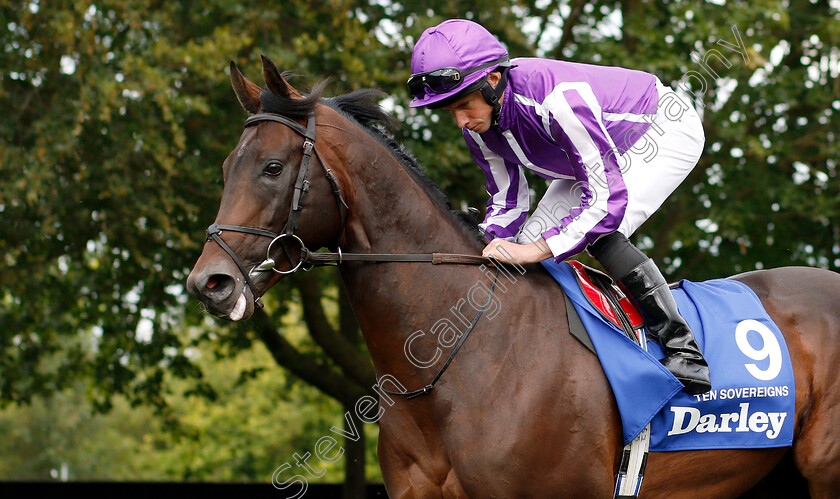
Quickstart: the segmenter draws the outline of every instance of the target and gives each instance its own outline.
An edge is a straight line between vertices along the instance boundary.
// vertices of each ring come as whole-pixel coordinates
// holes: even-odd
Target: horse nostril
[[[223,274],[215,274],[209,277],[205,285],[204,293],[207,297],[217,301],[225,301],[234,292],[235,286],[235,280],[231,276]]]

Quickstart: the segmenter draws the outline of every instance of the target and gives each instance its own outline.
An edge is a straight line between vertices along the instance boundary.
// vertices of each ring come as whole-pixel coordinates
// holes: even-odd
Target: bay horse
[[[244,77],[232,62],[230,78],[237,98],[251,118],[223,166],[224,185],[220,207],[202,253],[187,280],[188,289],[212,314],[237,320],[250,318],[261,296],[288,272],[299,269],[308,247],[366,254],[427,254],[439,251],[479,256],[484,245],[473,228],[451,210],[442,192],[423,175],[409,153],[375,123],[391,117],[366,99],[377,95],[365,90],[333,98],[321,98],[322,84],[305,96],[294,89],[268,58],[262,58],[265,90]],[[495,314],[486,313],[433,391],[410,400],[395,396],[381,418],[378,452],[386,488],[391,497],[611,497],[622,448],[620,421],[611,390],[596,357],[568,334],[564,301],[557,284],[540,265],[531,265],[513,280],[497,277]],[[840,498],[840,277],[830,271],[810,268],[778,268],[733,276],[754,290],[786,338],[794,370],[796,396],[793,448],[713,450],[650,453],[641,497],[738,497],[764,480],[776,495],[793,487],[790,497]],[[338,268],[366,342],[378,378],[389,374],[409,391],[427,385],[448,356],[439,354],[442,342],[429,332],[434,324],[466,325],[473,310],[464,301],[477,282],[489,285],[488,268],[464,264],[436,265],[426,262],[341,261]],[[422,366],[407,357],[406,342],[413,337],[410,354],[431,364]]]

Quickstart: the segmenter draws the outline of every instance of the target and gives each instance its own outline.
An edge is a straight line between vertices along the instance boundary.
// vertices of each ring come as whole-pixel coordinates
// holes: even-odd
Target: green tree
[[[193,380],[194,391],[214,399],[218,394],[185,352],[189,346],[174,333],[175,326],[205,324],[206,317],[183,294],[183,282],[203,240],[202,227],[211,221],[220,195],[219,166],[236,139],[243,116],[223,72],[229,60],[256,61],[260,52],[279,54],[278,62],[311,73],[313,64],[348,65],[348,76],[361,69],[356,57],[309,61],[298,56],[339,33],[346,33],[348,46],[359,42],[357,22],[336,5],[313,9],[305,3],[243,5],[231,2],[177,3],[117,1],[64,3],[14,2],[2,6],[3,17],[0,96],[11,111],[2,117],[3,146],[0,150],[0,211],[5,222],[0,239],[5,264],[0,271],[0,322],[4,327],[0,334],[0,400],[27,403],[35,396],[59,391],[80,379],[90,379],[92,397],[98,409],[110,408],[112,395],[126,395],[132,404],[149,403],[166,412],[164,374]],[[278,285],[270,311],[244,328],[225,327],[223,335],[209,329],[197,340],[236,352],[259,340],[269,347],[275,360],[348,407],[373,384],[372,368],[366,360],[351,312],[344,306],[334,323],[324,320],[322,288],[335,285],[334,275]],[[295,345],[277,327],[298,284],[314,340]],[[364,480],[364,440],[346,446],[356,457],[348,475],[355,496]],[[303,27],[308,36],[290,35]]]
[[[760,2],[651,1],[591,2],[569,0],[558,2],[442,2],[420,8],[400,10],[392,18],[414,40],[424,28],[449,17],[467,17],[481,22],[506,43],[512,56],[544,56],[589,63],[620,66],[648,71],[692,98],[702,113],[707,142],[704,156],[689,178],[633,237],[672,277],[711,278],[749,270],[786,265],[806,265],[837,269],[840,265],[840,232],[835,214],[838,206],[837,165],[838,57],[840,42],[840,6],[830,1]],[[483,205],[482,181],[448,116],[397,108],[411,132],[405,137],[432,175],[458,203]],[[545,188],[542,180],[531,178],[536,197]],[[744,46],[743,54],[730,48],[738,43],[736,35]],[[402,89],[397,89],[403,103],[409,100]]]
[[[0,429],[5,437],[0,443],[0,480],[41,480],[60,479],[63,467],[69,480],[188,481],[267,481],[277,467],[301,449],[310,449],[332,426],[341,424],[340,405],[275,365],[270,354],[260,342],[250,348],[222,357],[208,344],[196,346],[189,353],[219,396],[213,401],[191,392],[191,383],[167,377],[166,382],[173,392],[165,396],[170,411],[164,417],[149,406],[133,406],[122,396],[113,397],[113,407],[106,415],[95,411],[86,394],[90,382],[78,381],[68,388],[48,396],[35,398],[30,405],[7,407],[0,411]],[[297,323],[301,310],[296,305],[286,318],[290,336],[297,340],[307,337],[306,327]],[[317,481],[336,482],[343,478],[342,462],[321,464],[327,472]],[[365,451],[375,467],[375,425],[365,425],[371,439]],[[380,479],[378,469],[368,469],[370,479]],[[179,336],[199,333],[180,331]]]
[[[698,0],[604,1],[509,0],[406,2],[238,2],[234,1],[166,2],[131,0],[48,2],[17,0],[0,5],[0,98],[7,112],[0,116],[0,236],[0,401],[24,403],[87,379],[96,408],[108,408],[115,393],[135,404],[150,403],[166,416],[170,374],[212,400],[220,391],[186,352],[204,343],[231,355],[261,341],[275,362],[347,407],[369,390],[374,378],[362,342],[334,274],[325,271],[282,281],[266,300],[269,306],[246,325],[209,325],[200,308],[184,296],[183,281],[201,247],[204,229],[217,209],[221,185],[219,165],[236,141],[243,116],[223,74],[230,59],[255,75],[260,52],[269,55],[280,67],[303,74],[299,88],[326,76],[332,78],[328,94],[374,85],[393,95],[386,103],[405,125],[397,132],[458,207],[484,205],[483,180],[448,115],[407,108],[410,47],[424,29],[449,17],[475,18],[499,36],[514,56],[545,56],[648,70],[667,83],[692,93],[703,115],[707,141],[705,156],[687,181],[634,237],[674,277],[706,278],[769,266],[804,264],[836,269],[840,266],[837,170],[839,15],[836,0],[702,2]],[[309,335],[293,340],[282,317],[299,302]],[[356,493],[365,467],[357,465],[346,474]],[[747,49],[743,56],[718,42],[735,43],[736,30]],[[187,342],[175,332],[183,326],[202,332]],[[532,178],[536,196],[545,184]]]

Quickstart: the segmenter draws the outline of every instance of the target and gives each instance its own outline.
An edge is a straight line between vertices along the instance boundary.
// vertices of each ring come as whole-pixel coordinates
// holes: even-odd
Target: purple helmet
[[[490,72],[499,66],[510,66],[507,50],[492,34],[479,24],[468,20],[452,19],[425,30],[414,46],[411,62],[412,77],[407,82],[413,97],[410,107],[420,107],[433,105],[450,99],[467,89],[474,91]]]

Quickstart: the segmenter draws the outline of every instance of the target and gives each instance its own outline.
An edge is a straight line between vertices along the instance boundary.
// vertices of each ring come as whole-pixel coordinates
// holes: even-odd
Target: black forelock
[[[266,87],[260,94],[261,112],[277,114],[294,119],[305,119],[314,112],[316,106],[321,98],[321,94],[329,81],[323,80],[314,85],[309,94],[299,99],[292,99],[282,96],[276,94]],[[280,75],[286,80],[291,79],[295,74],[285,71]]]

